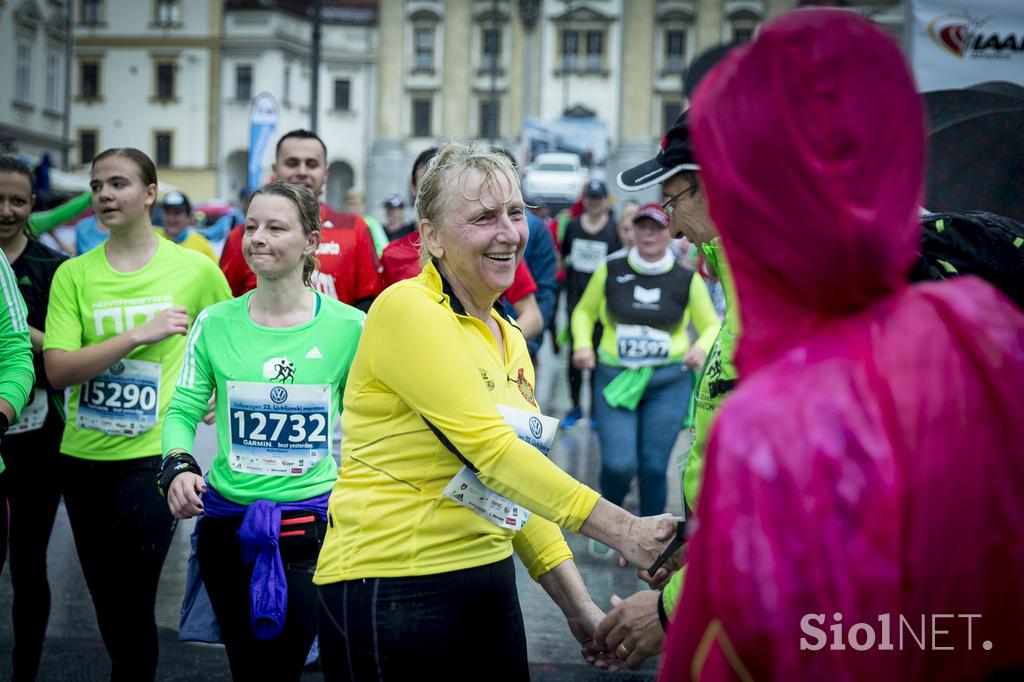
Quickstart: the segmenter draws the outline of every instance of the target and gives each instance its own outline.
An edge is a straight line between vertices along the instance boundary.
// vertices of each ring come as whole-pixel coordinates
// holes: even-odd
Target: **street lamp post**
[[[73,6],[69,1],[65,8],[65,60],[64,101],[62,122],[61,167],[64,171],[70,171],[70,149],[71,145],[70,136],[71,100],[74,40],[72,18]]]
[[[319,75],[321,59],[321,0],[314,0],[313,4],[312,29],[311,83],[310,110],[310,130],[316,134],[318,125],[319,95]]]

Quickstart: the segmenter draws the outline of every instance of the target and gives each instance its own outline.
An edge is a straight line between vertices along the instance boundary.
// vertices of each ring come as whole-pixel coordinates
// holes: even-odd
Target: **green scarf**
[[[654,370],[653,366],[646,366],[641,368],[627,369],[622,372],[606,386],[602,393],[608,405],[614,408],[624,408],[631,411],[635,411],[646,389]]]

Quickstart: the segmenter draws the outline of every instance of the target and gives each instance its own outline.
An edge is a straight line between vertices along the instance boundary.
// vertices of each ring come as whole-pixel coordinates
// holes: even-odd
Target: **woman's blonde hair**
[[[427,170],[417,187],[415,206],[419,220],[427,219],[437,230],[441,227],[453,192],[457,192],[469,201],[479,201],[489,188],[496,197],[501,195],[501,177],[508,181],[512,190],[510,197],[519,187],[519,176],[511,160],[502,153],[489,151],[474,142],[464,143],[451,142],[441,147],[427,166]],[[465,194],[465,178],[472,170],[481,173],[480,196],[470,197]],[[429,262],[431,256],[423,238],[420,238],[420,258],[423,263]]]
[[[315,195],[309,190],[302,186],[294,184],[281,182],[273,182],[265,185],[253,192],[251,199],[259,195],[278,196],[289,200],[296,208],[304,234],[307,237],[313,234],[320,236],[322,228],[320,214],[320,205]],[[313,287],[312,275],[319,267],[319,263],[313,254],[306,254],[304,258],[302,274],[303,284],[308,287]]]

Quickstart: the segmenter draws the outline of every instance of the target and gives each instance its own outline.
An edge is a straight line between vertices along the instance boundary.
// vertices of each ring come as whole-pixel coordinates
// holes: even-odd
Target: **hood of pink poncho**
[[[702,167],[710,210],[735,273],[743,333],[735,360],[742,376],[784,352],[790,339],[804,339],[830,318],[855,312],[907,286],[905,276],[914,259],[920,238],[918,211],[923,190],[924,132],[922,106],[898,46],[866,22],[851,23],[834,11],[799,11],[772,23],[751,46],[736,50],[701,83],[691,111],[696,153]],[[741,73],[735,66],[745,59]]]

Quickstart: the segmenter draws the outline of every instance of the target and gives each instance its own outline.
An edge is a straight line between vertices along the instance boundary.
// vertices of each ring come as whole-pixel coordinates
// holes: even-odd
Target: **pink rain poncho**
[[[693,135],[710,208],[734,272],[743,332],[736,358],[741,383],[721,409],[710,436],[705,477],[681,603],[669,630],[661,680],[900,681],[984,680],[995,672],[1024,665],[1024,315],[995,289],[976,278],[909,286],[905,278],[919,242],[924,140],[922,105],[896,42],[851,12],[806,9],[770,22],[751,45],[736,50],[706,78],[692,105]]]

